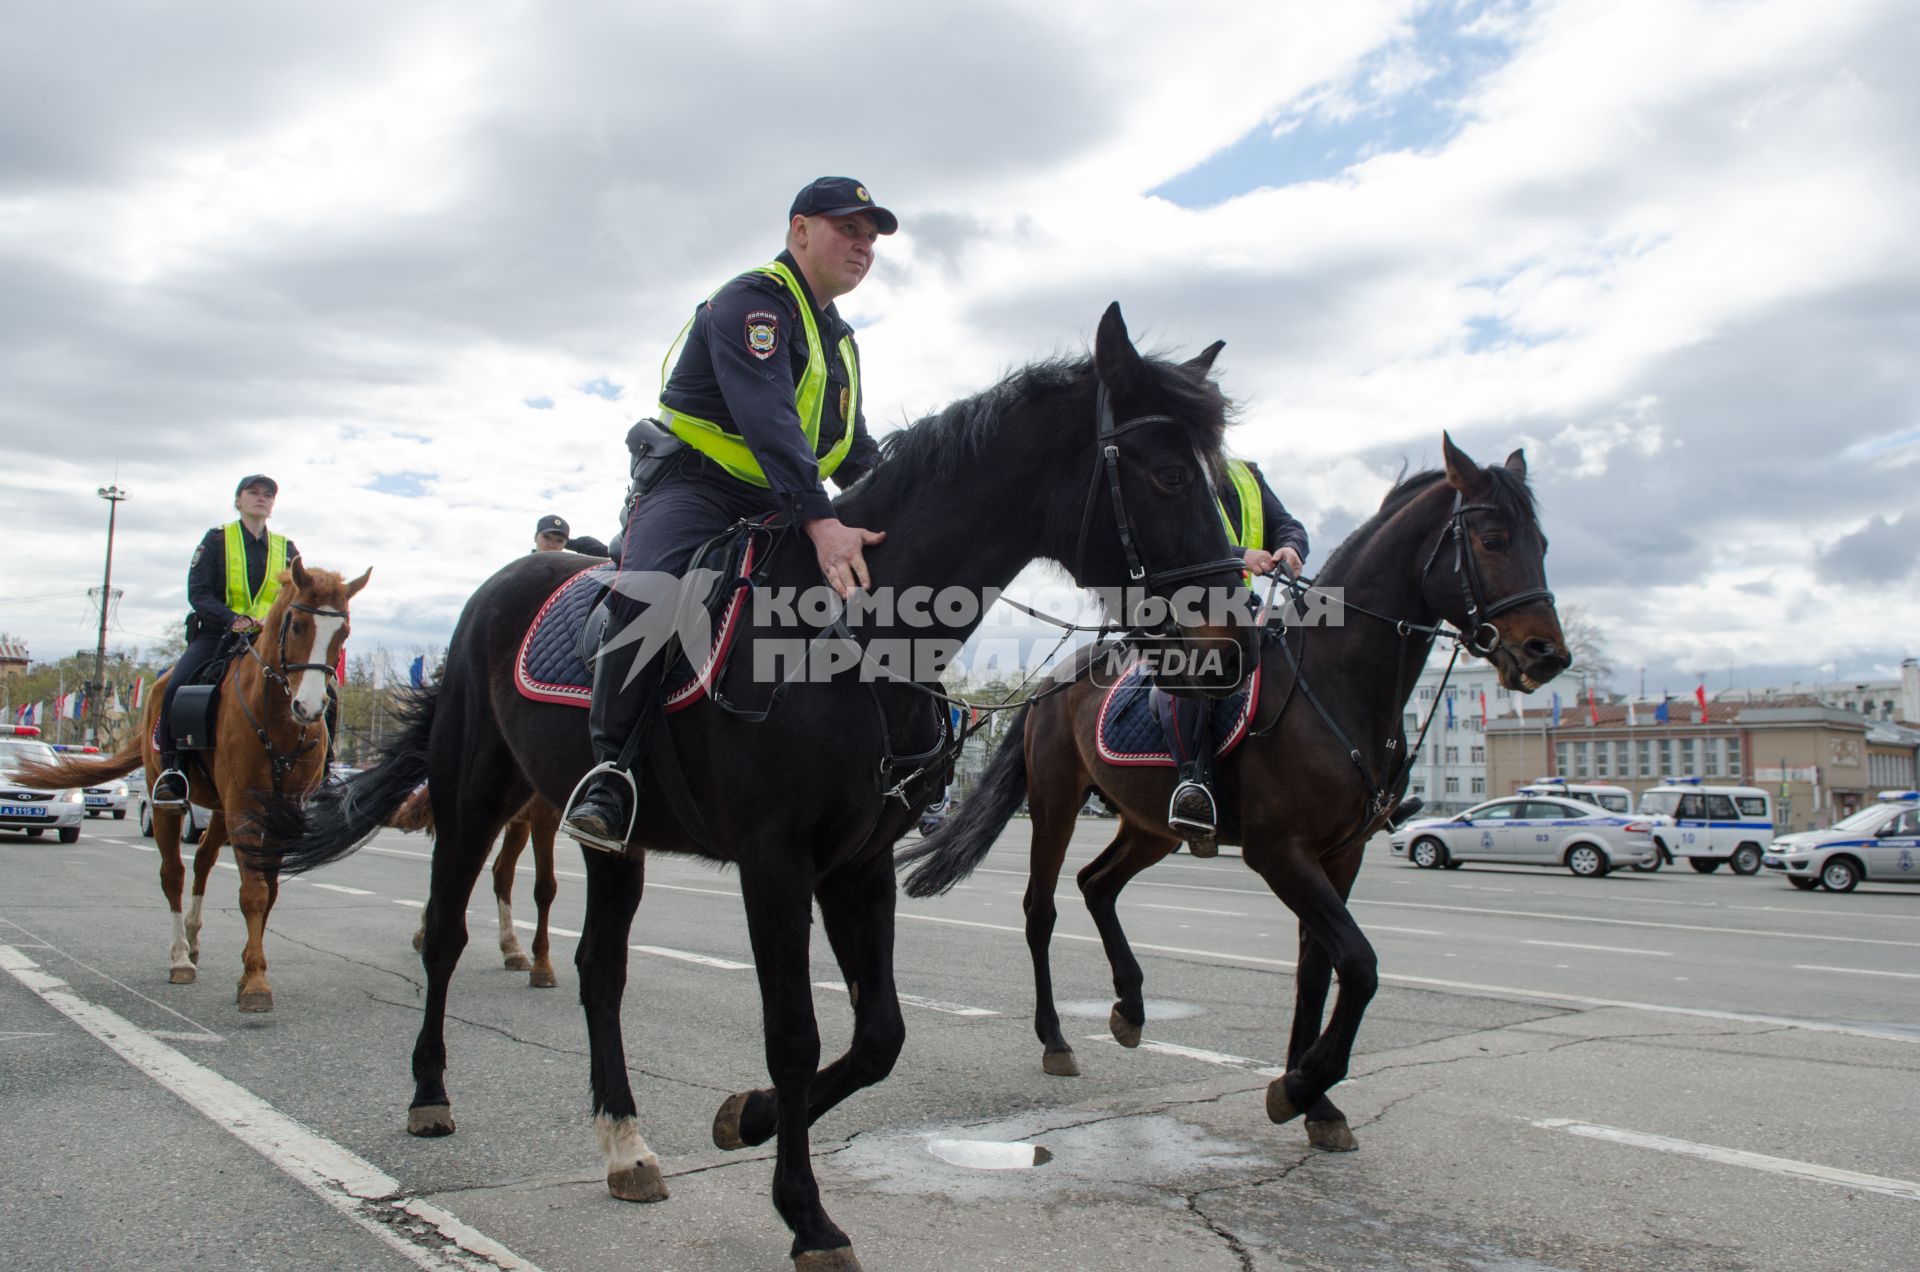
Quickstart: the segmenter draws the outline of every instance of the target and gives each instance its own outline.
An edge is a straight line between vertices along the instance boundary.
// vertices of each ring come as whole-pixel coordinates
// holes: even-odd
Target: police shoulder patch
[[[747,313],[745,317],[745,340],[748,351],[758,358],[764,360],[776,353],[778,342],[778,316],[770,311],[758,310]]]

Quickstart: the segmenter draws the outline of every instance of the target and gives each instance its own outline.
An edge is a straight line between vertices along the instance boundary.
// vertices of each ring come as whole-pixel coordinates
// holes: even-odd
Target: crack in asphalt
[[[424,985],[407,974],[379,964],[355,958],[335,950],[300,939],[270,925],[267,933],[278,939],[305,949],[333,957],[349,964],[397,978],[408,984],[418,993],[424,991]]]

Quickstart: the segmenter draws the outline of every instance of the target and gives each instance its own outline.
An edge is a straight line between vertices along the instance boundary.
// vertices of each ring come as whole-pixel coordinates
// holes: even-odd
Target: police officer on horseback
[[[1242,554],[1249,575],[1269,575],[1277,568],[1290,578],[1299,575],[1310,547],[1304,525],[1290,515],[1266,482],[1257,465],[1231,457],[1227,461],[1228,482],[1220,492],[1220,510],[1231,542]],[[1168,825],[1184,836],[1195,855],[1212,855],[1216,848],[1218,812],[1211,788],[1215,744],[1211,728],[1212,702],[1178,694],[1172,695],[1173,725],[1168,740],[1181,777],[1169,803]]]
[[[257,633],[280,588],[280,577],[299,553],[289,538],[266,529],[277,495],[277,482],[262,473],[243,477],[235,489],[234,504],[239,519],[208,530],[192,556],[187,589],[192,612],[187,621],[188,644],[170,672],[160,713],[161,769],[150,797],[154,808],[180,808],[187,801],[188,783],[175,748],[171,711],[177,691],[197,677],[231,633],[246,638]]]
[[[785,247],[773,261],[736,276],[700,305],[683,333],[686,343],[660,395],[660,422],[642,421],[629,436],[636,480],[621,540],[620,573],[683,574],[695,550],[737,522],[779,513],[809,536],[823,575],[842,597],[871,584],[863,549],[881,542],[885,534],[840,523],[824,488],[824,478],[849,487],[878,463],[879,452],[864,423],[859,356],[851,329],[833,303],[861,283],[872,267],[876,238],[896,232],[899,221],[852,178],[823,177],[802,188],[790,207]],[[658,699],[660,670],[630,666],[614,637],[646,608],[617,583],[608,603],[610,623],[595,665],[589,726],[597,764],[569,809],[562,829],[586,846],[621,852],[637,798],[631,740],[640,736]]]

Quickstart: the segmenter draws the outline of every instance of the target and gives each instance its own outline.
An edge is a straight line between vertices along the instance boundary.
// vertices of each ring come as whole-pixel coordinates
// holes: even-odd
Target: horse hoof
[[[1122,1014],[1117,1004],[1110,1013],[1109,1026],[1115,1040],[1124,1047],[1131,1048],[1137,1047],[1142,1038],[1142,1026],[1131,1023]]]
[[[740,1121],[751,1092],[742,1092],[729,1096],[717,1110],[712,1129],[712,1140],[716,1147],[725,1150],[738,1150],[748,1146],[740,1134]]]
[[[1270,1120],[1276,1124],[1283,1124],[1300,1115],[1300,1111],[1293,1104],[1286,1093],[1283,1077],[1274,1079],[1268,1086],[1266,1096],[1266,1110]]]
[[[264,1013],[273,1011],[273,995],[271,990],[253,990],[240,993],[237,998],[238,1009],[245,1013]]]
[[[557,978],[555,972],[550,968],[532,968],[529,973],[529,986],[533,988],[550,988],[557,987]]]
[[[823,1251],[806,1251],[795,1255],[793,1259],[795,1272],[861,1272],[861,1265],[849,1246]]]
[[[454,1134],[455,1125],[449,1104],[412,1107],[408,1113],[408,1134],[418,1137],[440,1137]]]
[[[669,1192],[656,1165],[641,1163],[609,1173],[606,1181],[611,1196],[618,1200],[640,1203],[660,1202],[668,1198]]]
[[[1048,1076],[1077,1077],[1081,1075],[1074,1053],[1070,1050],[1046,1052],[1043,1057],[1043,1070]]]
[[[424,928],[418,930],[413,934],[411,942],[412,948],[415,952],[419,952],[423,949],[424,941]]]
[[[1305,1123],[1310,1144],[1313,1148],[1329,1152],[1351,1152],[1357,1150],[1358,1145],[1346,1119],[1326,1121],[1309,1120]]]
[[[189,961],[197,967],[200,957],[200,951],[196,948],[189,950]]]
[[[503,956],[503,964],[506,970],[515,971],[532,971],[532,961],[523,953],[517,953]]]
[[[179,966],[171,968],[168,981],[173,984],[191,984],[196,982],[197,972],[194,966]]]
[[[1197,859],[1210,859],[1218,856],[1218,844],[1216,840],[1207,839],[1199,841],[1188,841],[1188,848],[1191,855]]]

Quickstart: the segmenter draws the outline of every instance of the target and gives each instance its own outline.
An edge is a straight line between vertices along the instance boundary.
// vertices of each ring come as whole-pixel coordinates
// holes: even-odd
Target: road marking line
[[[1599,945],[1537,940],[1523,940],[1524,945],[1594,951],[1665,957],[1673,956],[1671,952]]]
[[[1773,937],[1819,941],[1893,946],[1907,948],[1920,948],[1920,942],[1827,935],[1766,929],[1748,929],[1703,925],[1693,925],[1548,912],[1536,912],[1397,901],[1354,899],[1349,902],[1350,906],[1376,906],[1541,919],[1665,930]]]
[[[1382,932],[1440,937],[1445,937],[1447,933],[1435,930],[1398,927],[1382,925],[1369,925],[1363,930],[1367,933]]]
[[[0,967],[131,1065],[256,1152],[349,1220],[419,1267],[435,1272],[471,1272],[475,1255],[497,1268],[539,1272],[535,1266],[429,1203],[398,1198],[400,1183],[367,1161],[284,1114],[254,1093],[196,1062],[110,1010],[83,999],[16,950],[0,944]],[[382,1212],[398,1208],[432,1223],[440,1239],[409,1239],[382,1217]]]
[[[1141,1040],[1137,1049],[1246,1071],[1268,1077],[1280,1077],[1285,1071],[1281,1068],[1266,1066],[1254,1059],[1151,1040]],[[1087,1041],[1120,1045],[1110,1034],[1096,1034],[1085,1037]]]
[[[1246,913],[1183,906],[1147,903],[1138,903],[1137,908],[1209,915],[1227,917],[1249,917]]]
[[[1920,973],[1912,973],[1866,969],[1858,969],[1819,965],[1793,965],[1796,970],[1811,970],[1862,975],[1914,979],[1920,979]]]
[[[1874,1192],[1906,1200],[1920,1201],[1920,1183],[1845,1170],[1806,1162],[1567,1119],[1542,1119],[1531,1122],[1537,1128],[1561,1130],[1574,1135],[1676,1154],[1828,1184]]]
[[[635,944],[628,947],[632,951],[724,970],[752,970],[752,964],[728,960],[700,954],[657,946]]]
[[[991,1017],[1001,1015],[997,1011],[896,992],[896,997],[902,1005],[913,1006],[940,1013],[964,1017]],[[845,994],[847,990],[844,983],[835,981],[813,982],[815,988]]]
[[[312,886],[317,888],[353,896],[370,896],[375,894],[369,890],[356,888],[340,885],[321,882],[314,882]]]

